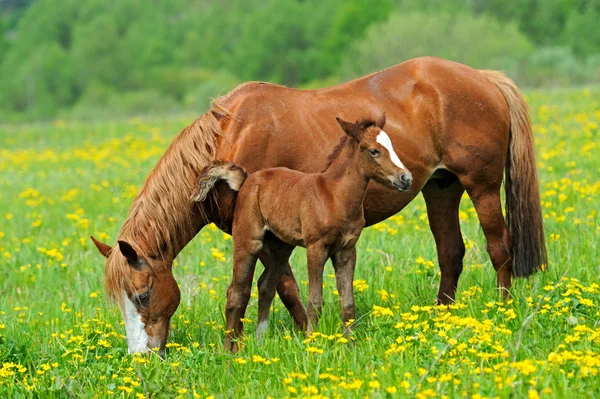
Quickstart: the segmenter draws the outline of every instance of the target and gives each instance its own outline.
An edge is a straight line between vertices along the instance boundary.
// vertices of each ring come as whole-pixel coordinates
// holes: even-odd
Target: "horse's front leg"
[[[355,319],[356,311],[353,288],[353,283],[356,260],[356,248],[354,244],[350,247],[347,247],[336,253],[332,257],[333,266],[335,270],[336,282],[339,298],[345,334],[348,337],[351,333],[351,323]]]
[[[308,246],[307,247],[307,260],[309,285],[308,308],[308,317],[309,321],[308,330],[309,334],[316,329],[322,309],[323,299],[323,273],[324,265],[328,257],[328,253],[324,245],[318,243]]]

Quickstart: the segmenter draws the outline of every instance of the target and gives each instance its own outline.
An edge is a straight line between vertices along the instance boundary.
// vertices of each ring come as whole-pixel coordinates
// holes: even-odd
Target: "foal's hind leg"
[[[500,191],[500,183],[489,185],[471,185],[469,181],[465,179],[464,184],[477,212],[484,234],[487,240],[487,250],[497,274],[497,279],[498,287],[503,290],[503,295],[507,297],[511,282],[512,268],[510,254],[510,238],[505,220],[502,213]]]
[[[292,271],[289,261],[286,261],[286,263],[284,271],[277,286],[277,292],[284,305],[288,310],[296,326],[304,331],[307,328],[308,322],[308,317],[306,309],[301,299],[299,288]],[[263,262],[264,265],[268,264]],[[261,261],[263,259],[261,255]]]
[[[432,179],[425,186],[422,191],[426,204],[430,228],[435,239],[438,257],[438,261],[441,272],[441,279],[437,299],[438,304],[448,304],[453,302],[455,298],[455,293],[460,275],[463,269],[463,260],[465,249],[461,233],[458,213],[460,202],[464,188],[455,176],[448,173],[441,179]]]
[[[264,263],[265,269],[258,281],[258,318],[256,334],[259,342],[268,327],[268,318],[271,305],[276,291],[277,285],[286,269],[289,265],[288,261],[294,247],[287,244],[270,234],[265,238],[263,254],[268,254],[268,263]]]
[[[316,328],[322,308],[323,300],[323,271],[325,263],[328,258],[328,254],[326,248],[319,243],[307,247],[307,260],[309,285],[308,308],[308,313],[309,321],[308,332],[309,334]]]

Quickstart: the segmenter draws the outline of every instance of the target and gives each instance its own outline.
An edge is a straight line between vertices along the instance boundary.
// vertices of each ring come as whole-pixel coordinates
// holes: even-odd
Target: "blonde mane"
[[[220,122],[226,122],[232,119],[231,113],[221,105],[223,99],[230,97],[230,93],[221,98],[214,100],[210,110],[184,129],[174,140],[146,179],[144,185],[131,204],[129,214],[120,231],[118,239],[127,241],[145,256],[149,250],[154,251],[151,255],[176,256],[168,252],[171,246],[177,246],[179,251],[196,233],[192,216],[193,204],[191,197],[196,187],[196,180],[202,169],[215,158],[218,137],[222,134]],[[105,268],[105,287],[110,298],[120,304],[122,292],[131,285],[127,261],[117,248],[109,252]],[[207,220],[207,215],[201,215]]]

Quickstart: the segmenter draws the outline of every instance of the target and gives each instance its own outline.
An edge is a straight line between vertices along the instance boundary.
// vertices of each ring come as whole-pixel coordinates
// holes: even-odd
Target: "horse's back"
[[[312,173],[322,170],[326,165],[327,157],[343,133],[335,121],[337,116],[348,121],[378,115],[385,110],[387,118],[385,129],[391,139],[399,157],[413,175],[413,189],[404,193],[396,193],[376,185],[371,186],[365,204],[366,217],[369,224],[385,218],[398,211],[414,198],[437,169],[442,168],[458,172],[470,167],[486,167],[486,162],[503,163],[506,155],[510,123],[507,104],[499,90],[480,71],[459,63],[432,57],[423,57],[410,60],[378,72],[327,88],[312,90],[299,90],[272,84],[254,82],[243,85],[218,102],[233,113],[234,118],[226,128],[217,154],[219,158],[230,159],[243,166],[250,172],[272,167],[281,166]]]

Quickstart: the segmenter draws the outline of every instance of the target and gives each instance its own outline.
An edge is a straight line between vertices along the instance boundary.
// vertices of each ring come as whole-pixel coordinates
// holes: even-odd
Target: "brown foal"
[[[285,168],[266,169],[247,176],[244,170],[233,163],[215,162],[201,174],[196,201],[204,201],[217,180],[225,180],[233,190],[238,191],[232,233],[234,241],[234,262],[233,279],[227,293],[226,318],[227,335],[225,349],[237,350],[235,339],[243,332],[242,322],[249,299],[256,261],[261,251],[267,250],[272,260],[266,267],[258,282],[259,291],[257,336],[260,338],[267,328],[269,311],[277,286],[287,266],[289,258],[295,246],[306,247],[309,285],[308,309],[309,333],[316,327],[322,306],[322,280],[324,264],[330,257],[333,263],[344,324],[355,317],[353,281],[357,241],[365,224],[363,204],[369,182],[373,179],[390,188],[404,192],[411,187],[412,176],[395,153],[388,135],[382,129],[385,123],[385,113],[377,121],[361,120],[354,124],[336,119],[346,134],[330,156],[328,166],[322,173],[308,174]]]

